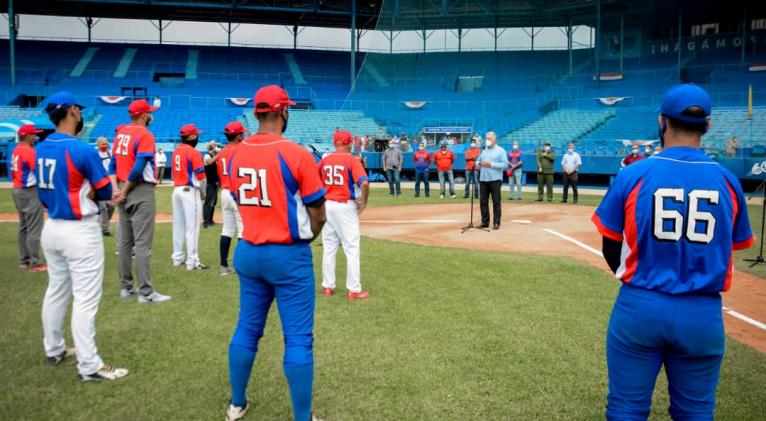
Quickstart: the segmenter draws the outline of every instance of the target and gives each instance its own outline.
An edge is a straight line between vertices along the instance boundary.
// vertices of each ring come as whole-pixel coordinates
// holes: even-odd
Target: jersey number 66
[[[688,203],[686,219],[677,209],[665,209],[665,200],[669,199],[677,203],[683,203],[685,199],[685,190],[678,188],[659,188],[654,192],[653,233],[658,240],[675,241],[680,240],[685,231],[686,238],[691,242],[709,244],[713,239],[716,222],[715,216],[711,213],[699,210],[699,202],[704,199],[711,205],[719,205],[719,192],[715,190],[693,190],[688,193]],[[698,223],[705,223],[705,232],[697,232],[696,228]],[[667,221],[672,221],[672,229],[666,231],[663,224]]]

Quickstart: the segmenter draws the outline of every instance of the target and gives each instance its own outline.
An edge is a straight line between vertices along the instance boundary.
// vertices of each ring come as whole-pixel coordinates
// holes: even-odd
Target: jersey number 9
[[[267,184],[267,169],[262,169],[258,170],[251,168],[239,167],[237,173],[238,178],[246,178],[239,187],[238,194],[239,204],[245,206],[252,206],[271,207],[272,204],[269,198]],[[260,189],[260,198],[253,194],[256,189]]]
[[[711,205],[719,205],[719,192],[715,190],[692,190],[688,195],[688,203],[686,219],[677,209],[665,209],[665,200],[669,199],[676,203],[683,203],[685,199],[685,190],[678,188],[660,188],[655,191],[654,196],[653,223],[653,234],[658,240],[673,241],[679,241],[685,232],[686,237],[690,242],[708,244],[713,240],[716,221],[715,217],[712,213],[699,210],[699,200],[705,200]],[[698,223],[704,223],[705,227],[704,232],[697,232],[696,228]],[[666,221],[672,221],[672,229],[666,231],[664,225]]]

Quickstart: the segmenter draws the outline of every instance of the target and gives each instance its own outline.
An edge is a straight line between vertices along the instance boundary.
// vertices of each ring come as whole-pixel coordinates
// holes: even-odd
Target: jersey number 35
[[[716,222],[716,218],[712,213],[699,210],[699,204],[702,200],[706,201],[711,205],[719,205],[719,192],[715,190],[693,190],[688,193],[687,215],[685,217],[677,209],[665,209],[665,200],[671,200],[676,203],[684,203],[686,197],[684,189],[678,188],[658,188],[654,194],[653,219],[653,234],[658,240],[673,241],[679,241],[684,234],[689,242],[709,244],[713,239]],[[704,224],[705,228],[703,232],[697,232],[698,223]],[[672,226],[671,230],[665,230],[665,221],[670,221]]]

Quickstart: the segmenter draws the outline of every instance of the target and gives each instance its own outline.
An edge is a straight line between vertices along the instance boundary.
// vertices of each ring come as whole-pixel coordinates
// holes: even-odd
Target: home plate
[[[509,221],[512,223],[523,224],[532,224],[532,221],[528,220],[521,220],[515,219],[517,220],[513,220]]]

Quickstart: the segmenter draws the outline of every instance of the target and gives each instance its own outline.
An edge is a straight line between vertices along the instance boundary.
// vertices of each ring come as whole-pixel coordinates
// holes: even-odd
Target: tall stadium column
[[[572,24],[572,20],[571,15],[569,19],[569,24],[567,28],[567,44],[569,63],[569,73],[571,76],[573,69],[573,37]]]
[[[621,73],[623,71],[624,63],[624,14],[621,14],[620,27],[620,69]]]
[[[458,38],[458,52],[461,52],[462,46],[462,41],[463,33],[462,28],[458,28],[457,36]]]
[[[678,49],[677,54],[677,69],[678,67],[677,76],[678,80],[681,80],[681,76],[682,46],[682,9],[683,8],[679,7],[678,16],[678,26],[677,30],[678,32],[677,36],[678,38],[677,45]]]
[[[297,49],[297,42],[298,30],[298,26],[296,23],[293,27],[293,49]]]
[[[163,30],[162,21],[161,19],[157,22],[159,23],[158,27],[159,33],[159,44],[161,45],[163,41],[162,36]]]
[[[355,91],[355,82],[356,76],[355,72],[356,62],[356,41],[357,37],[356,28],[356,2],[355,0],[351,2],[351,44],[350,77],[350,91],[353,92]]]
[[[601,76],[600,75],[600,61],[601,39],[601,0],[597,0],[596,3],[596,20],[595,43],[595,71],[596,83],[597,87],[600,87]]]
[[[497,42],[498,38],[497,27],[495,24],[494,29],[494,38],[493,36],[494,42],[494,51],[497,52]]]
[[[10,68],[11,84],[13,86],[17,85],[16,84],[15,52],[16,31],[15,18],[13,7],[13,0],[8,0],[8,11],[9,33]]]

